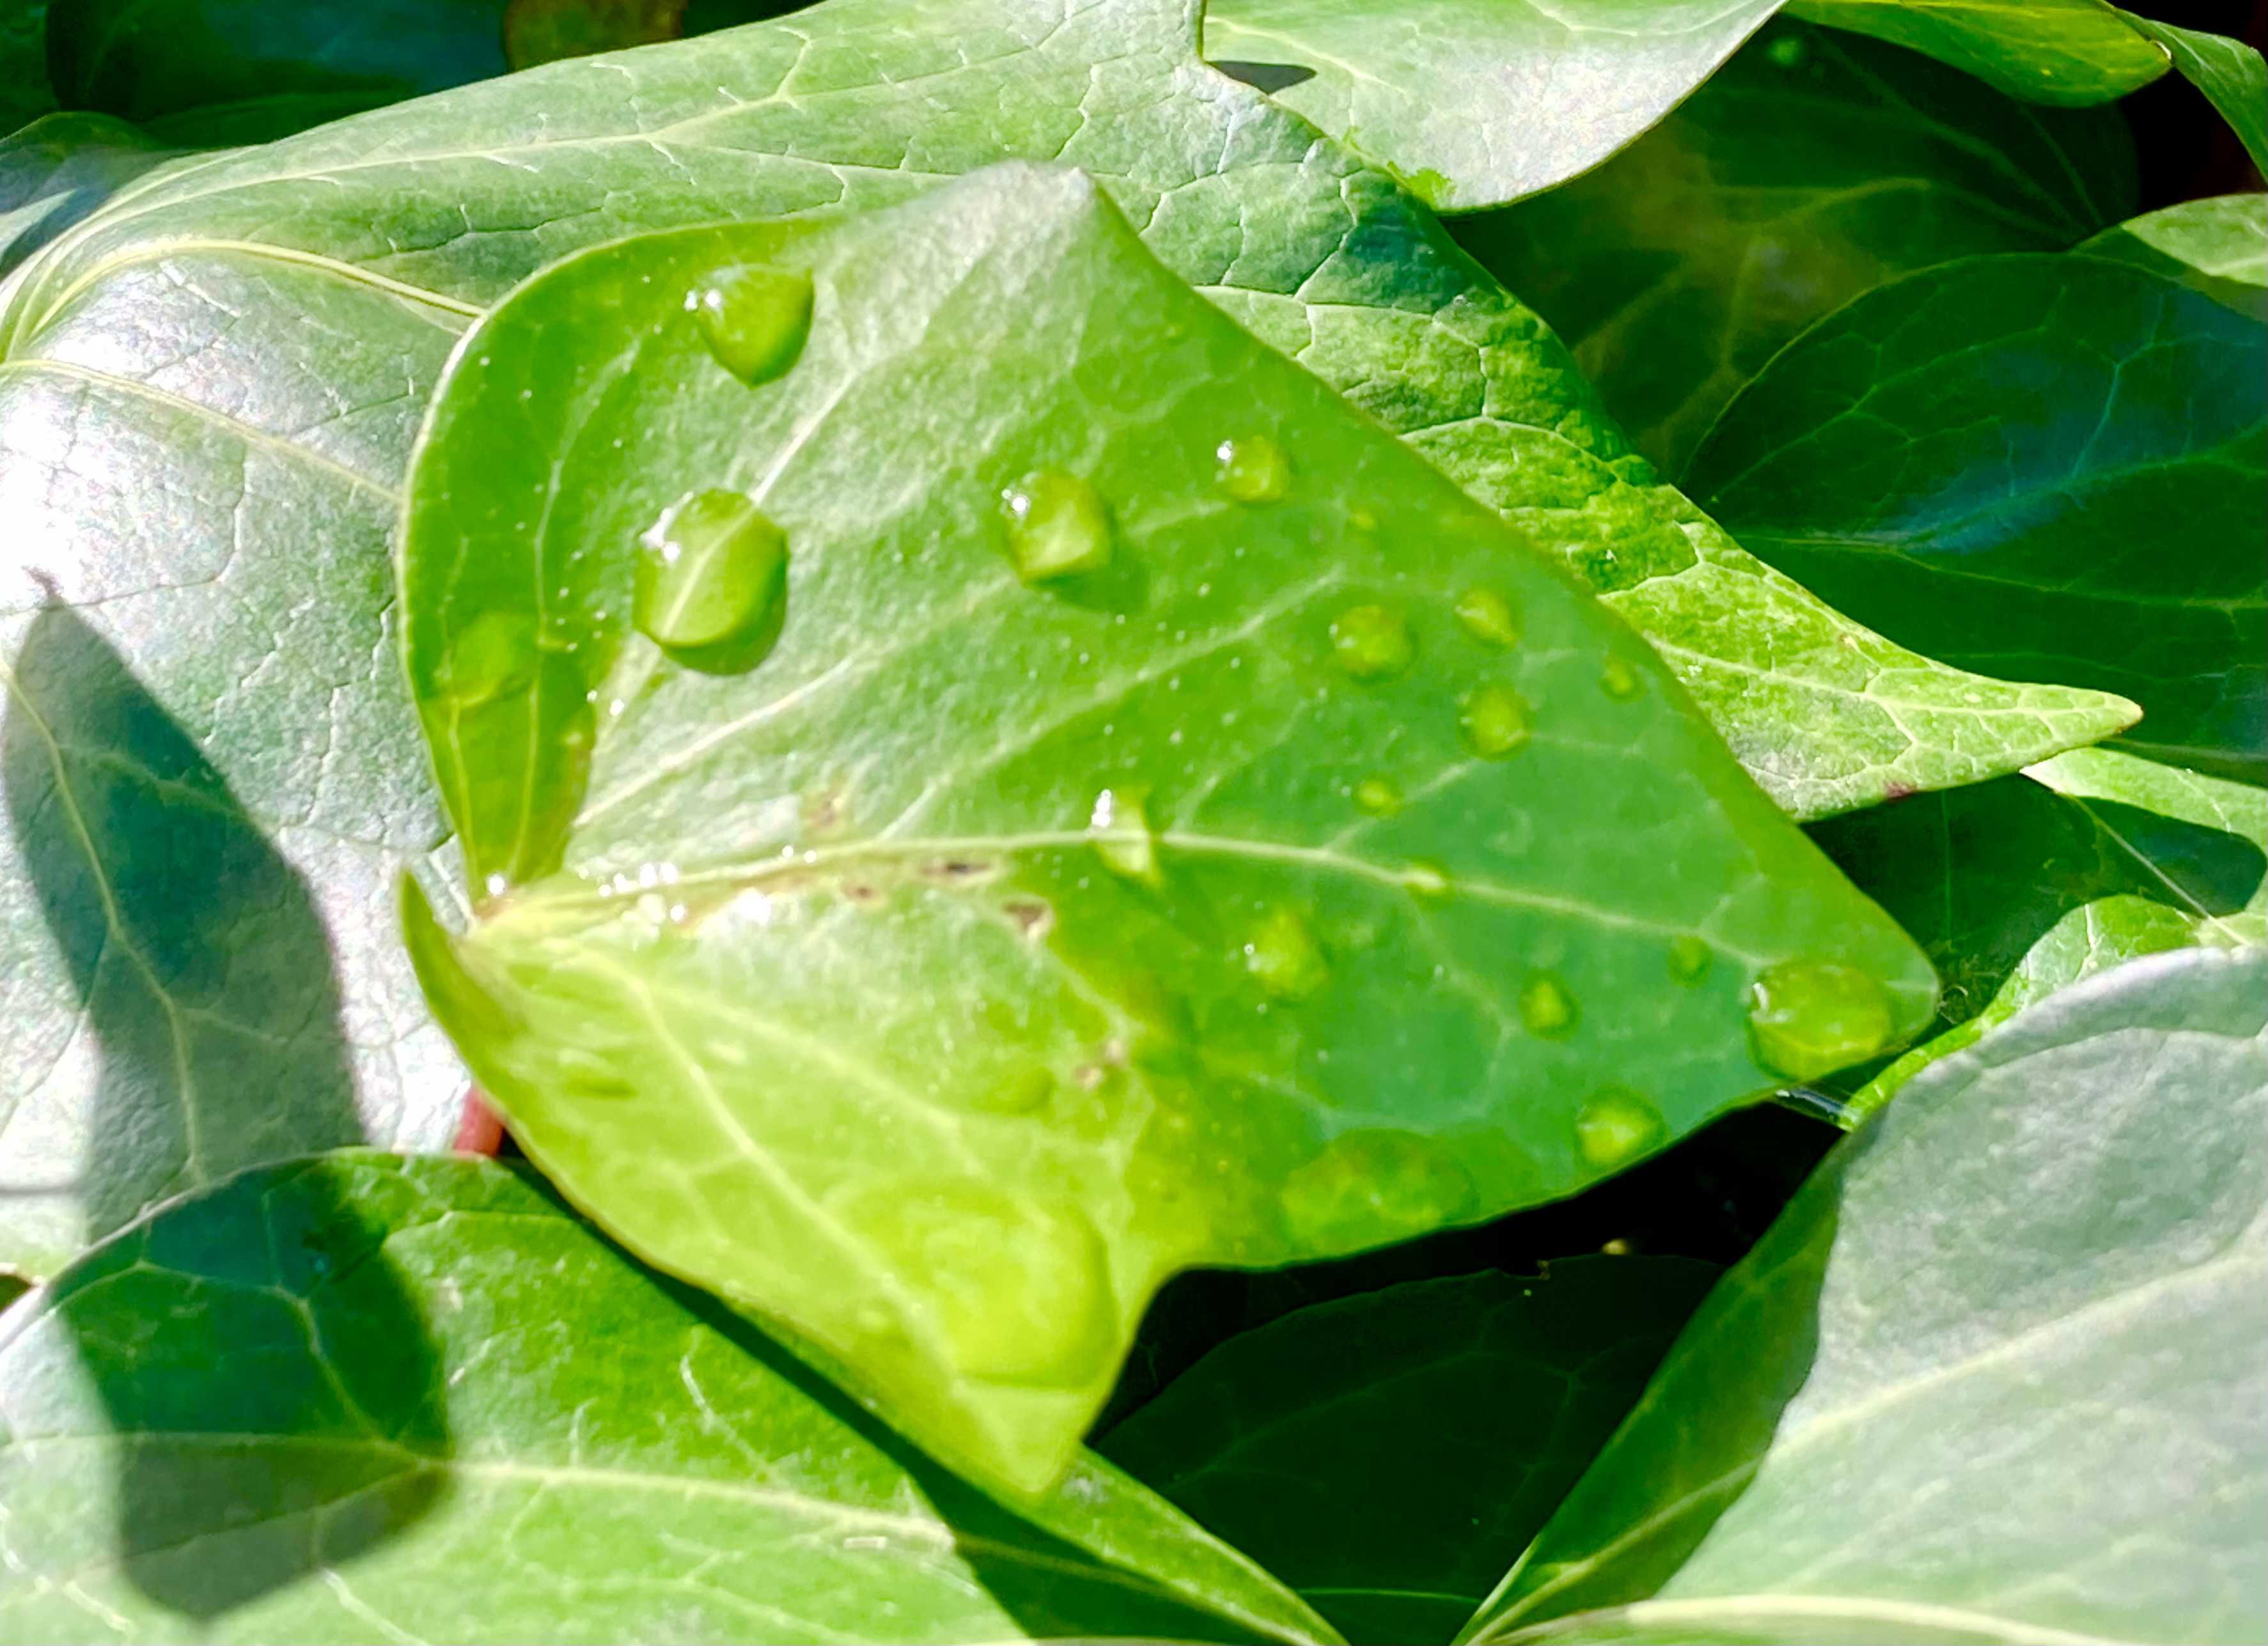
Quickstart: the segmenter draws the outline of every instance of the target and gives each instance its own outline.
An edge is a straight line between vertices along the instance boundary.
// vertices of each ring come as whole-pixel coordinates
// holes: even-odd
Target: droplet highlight
[[[1407,670],[1414,658],[1414,643],[1406,620],[1401,613],[1382,605],[1357,606],[1344,612],[1331,624],[1330,637],[1334,659],[1345,672],[1359,680],[1375,680],[1395,676]]]
[[[688,293],[684,305],[693,314],[710,353],[724,369],[751,387],[783,376],[799,358],[808,337],[814,311],[814,283],[806,273],[736,266],[718,271]]]
[[[1121,788],[1101,790],[1091,811],[1089,827],[1097,856],[1116,875],[1154,885],[1161,878],[1158,866],[1155,834],[1146,812],[1142,790]]]
[[[1248,938],[1242,950],[1247,970],[1266,994],[1280,1000],[1295,1001],[1312,996],[1329,978],[1329,961],[1308,924],[1297,912],[1285,907],[1273,910]]]
[[[690,496],[669,511],[644,534],[636,577],[632,615],[637,629],[673,653],[740,645],[755,640],[778,613],[784,598],[788,548],[785,534],[746,496],[733,491],[709,490]]]
[[[1827,962],[1788,961],[1767,968],[1752,984],[1750,993],[1750,1034],[1759,1061],[1773,1071],[1799,1081],[1815,1079],[1874,1055],[1889,1045],[1895,1031],[1888,994],[1874,978],[1852,967]]]
[[[1290,464],[1280,445],[1264,434],[1224,439],[1215,450],[1217,482],[1226,494],[1239,503],[1258,503],[1279,501],[1290,489]]]
[[[1587,1164],[1602,1170],[1616,1169],[1658,1146],[1668,1138],[1667,1124],[1657,1108],[1639,1094],[1622,1087],[1607,1087],[1595,1093],[1578,1112],[1575,1126],[1578,1151]]]
[[[1521,987],[1518,999],[1518,1010],[1521,1022],[1530,1033],[1544,1039],[1564,1039],[1574,1032],[1579,1018],[1579,1007],[1573,996],[1557,977],[1545,972],[1531,976]]]
[[[1470,636],[1485,644],[1498,648],[1509,648],[1520,640],[1520,625],[1510,599],[1495,590],[1476,586],[1467,590],[1455,602],[1454,609],[1458,621]]]
[[[1531,710],[1526,700],[1513,688],[1498,682],[1477,687],[1465,697],[1460,709],[1459,725],[1464,743],[1474,753],[1484,759],[1503,759],[1524,746],[1530,734]]]
[[[1001,506],[1006,519],[1009,555],[1019,577],[1028,584],[1105,569],[1114,556],[1113,533],[1107,505],[1094,486],[1085,479],[1057,470],[1035,471],[1002,493]]]

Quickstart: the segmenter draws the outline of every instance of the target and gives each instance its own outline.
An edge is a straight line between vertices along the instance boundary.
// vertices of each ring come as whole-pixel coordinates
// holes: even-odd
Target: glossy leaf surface
[[[1097,1443],[1105,1454],[1297,1588],[1353,1641],[1447,1642],[1550,1515],[1627,1411],[1718,1271],[1712,1265],[1676,1258],[1587,1257],[1553,1263],[1541,1276],[1489,1273],[1406,1284],[1309,1308],[1229,1341]]]
[[[1831,600],[1911,645],[1968,665],[2095,686],[2133,698],[2146,715],[2130,742],[2169,760],[2257,782],[2268,769],[2268,606],[2264,606],[2264,420],[2268,418],[2268,328],[2174,281],[2090,256],[1966,259],[1861,297],[1790,345],[1732,404],[1696,454],[1688,483],[1753,549]]]
[[[2267,954],[2192,952],[2136,961],[2064,993],[1918,1077],[1876,1121],[1845,1143],[1697,1315],[1639,1406],[1469,1631],[1481,1641],[1808,1642],[2251,1642],[2268,1631],[2268,1561],[2257,1531],[2268,1489],[2268,1407],[2258,1399],[2268,1268]]]
[[[2045,110],[1984,89],[1970,77],[1913,52],[1832,29],[1772,24],[1660,125],[1606,165],[1530,202],[1457,221],[1459,242],[1550,322],[1638,448],[1667,474],[1676,474],[1727,400],[1798,332],[1862,292],[1911,270],[1977,253],[2063,250],[2129,214],[2136,191],[2131,137],[2117,112]]]
[[[461,950],[419,939],[428,993],[545,1171],[637,1250],[789,1323],[849,1367],[924,1444],[1027,1488],[1052,1478],[1107,1392],[1144,1304],[1167,1274],[1199,1262],[1268,1265],[1350,1251],[1572,1192],[1771,1084],[1749,1047],[1744,990],[1773,966],[1825,967],[1871,993],[1881,1045],[1926,1020],[1935,985],[1903,936],[1845,886],[1730,760],[1659,660],[1576,585],[1409,451],[1189,291],[1080,175],[1011,165],[835,229],[716,227],[600,248],[526,285],[475,330],[437,401],[413,474],[403,563],[409,671],[471,871],[492,899]],[[683,496],[743,492],[790,544],[784,621],[761,653],[681,668],[629,626],[642,535]],[[687,295],[736,266],[810,275],[818,298],[795,367],[754,390],[718,364]],[[1073,497],[1094,569],[1040,580],[1016,557],[1031,498]],[[1241,501],[1218,475],[1223,443],[1266,440],[1290,477],[1275,501]],[[1639,1123],[1593,1136],[1584,1117],[1610,1109]]]
[[[426,1640],[951,1642],[1117,1635],[1204,1641],[1319,1638],[1298,1600],[1142,1488],[1092,1459],[1026,1519],[1005,1513],[911,1453],[739,1319],[642,1269],[514,1169],[462,1158],[405,1160],[356,1152],[262,1170],[166,1209],[87,1254],[0,1324],[0,1638],[234,1642]]]
[[[2268,318],[2268,194],[2222,195],[2168,207],[2107,229],[2079,248],[2088,254],[2129,262],[2188,284],[2255,318]]]
[[[2083,105],[2109,101],[2138,89],[2165,73],[2168,61],[2136,27],[2136,20],[2102,0],[1791,0],[1789,13],[1919,49],[2014,95],[2046,104]]]
[[[0,277],[5,276],[42,245],[87,216],[118,188],[166,160],[169,151],[146,134],[124,121],[85,114],[50,114],[0,137]]]
[[[2122,15],[2143,36],[2163,48],[2175,68],[2198,87],[2228,123],[2258,171],[2268,173],[2268,62],[2253,44],[2208,32],[2181,27],[2125,11]]]
[[[1964,1046],[2054,991],[2131,958],[2190,946],[2228,948],[2268,943],[2268,799],[2257,787],[2209,778],[2107,749],[2073,752],[2017,777],[1911,800],[1818,826],[1814,838],[1926,948],[1945,981],[1941,1031],[1884,1068],[1853,1099],[1861,1111],[1877,1106],[1923,1066]]]

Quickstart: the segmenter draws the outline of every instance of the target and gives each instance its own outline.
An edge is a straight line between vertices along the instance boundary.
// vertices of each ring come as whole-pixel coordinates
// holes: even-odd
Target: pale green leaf
[[[2260,1372],[2268,1351],[2259,1301],[2268,1285],[2268,954],[2190,952],[2136,961],[2061,994],[1916,1078],[1880,1117],[1845,1143],[1703,1306],[1633,1415],[1467,1633],[1484,1641],[1734,1642],[1870,1646],[1876,1642],[2250,1642],[2268,1635],[2268,1410]]]
[[[2188,284],[2255,318],[2268,318],[2268,195],[2249,194],[2207,198],[2164,208],[2105,230],[2079,247],[2084,254],[2132,263]]]
[[[1789,14],[1866,33],[1924,51],[2017,96],[2048,104],[2083,105],[2108,101],[2136,90],[2166,72],[2166,60],[2137,29],[2138,20],[2101,0],[1790,0]]]
[[[1407,449],[1189,291],[1079,174],[1011,165],[835,228],[719,226],[602,247],[529,283],[474,329],[437,399],[413,473],[403,560],[409,667],[471,871],[490,896],[465,944],[417,938],[428,991],[532,1157],[633,1248],[815,1339],[924,1444],[1027,1488],[1051,1479],[1100,1406],[1149,1296],[1176,1268],[1324,1257],[1568,1194],[1770,1086],[1746,1022],[1749,984],[1775,967],[1827,966],[1858,1011],[1830,1048],[1853,1062],[1926,1020],[1935,985],[1902,934],[1843,883],[1741,771],[1643,643]],[[791,546],[784,613],[681,662],[632,630],[641,535],[690,493],[750,496]],[[787,374],[752,390],[713,359],[688,296],[740,265],[808,274],[818,293],[808,346]],[[1001,503],[1038,474],[1088,493],[1105,566],[1027,585]],[[1240,498],[1215,476],[1223,445],[1263,441],[1287,472],[1280,489]]]
[[[1123,1635],[1196,1641],[1330,1639],[1298,1598],[1116,1471],[1092,1458],[1020,1518],[914,1455],[739,1319],[638,1268],[519,1172],[482,1161],[350,1153],[263,1169],[161,1211],[86,1254],[0,1322],[0,1639],[202,1642],[554,1641],[953,1642]]]

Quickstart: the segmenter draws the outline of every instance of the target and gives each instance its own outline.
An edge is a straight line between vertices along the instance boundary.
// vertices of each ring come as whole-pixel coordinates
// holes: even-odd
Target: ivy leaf
[[[2118,14],[2143,36],[2162,48],[2174,67],[2199,89],[2235,133],[2257,170],[2268,173],[2268,62],[2257,48],[2242,41],[2207,32],[2179,27],[2123,11]]]
[[[2130,746],[2215,774],[2259,781],[2268,767],[2268,607],[2263,607],[2264,418],[2268,418],[2268,327],[2171,280],[2095,257],[2011,256],[1966,260],[1918,274],[1859,298],[1793,342],[1731,404],[1697,453],[1687,482],[1757,553],[1837,604],[1911,644],[1962,665],[2115,690],[2140,702],[2147,716]]]
[[[1005,1513],[910,1452],[736,1317],[640,1269],[518,1171],[481,1160],[349,1153],[262,1169],[164,1209],[83,1256],[0,1328],[0,1480],[11,1581],[0,1596],[0,1631],[11,1638],[243,1641],[392,1639],[938,1642],[1135,1635],[1201,1641],[1331,1639],[1298,1598],[1138,1486],[1092,1458],[1025,1518]]]
[[[1946,981],[1940,1032],[1874,1075],[1852,1101],[1861,1113],[1879,1106],[1924,1066],[1966,1046],[2052,992],[2132,958],[2189,946],[2232,947],[2268,943],[2268,793],[2108,750],[2075,751],[2016,776],[1830,821],[1813,830],[1821,845],[1925,947]]]
[[[1405,1284],[1308,1308],[1226,1342],[1097,1444],[1105,1454],[1295,1586],[1353,1641],[1447,1642],[1547,1518],[1632,1404],[1717,1271],[1712,1265],[1678,1258],[1588,1257],[1557,1262],[1535,1277],[1491,1273]]]
[[[2220,196],[2184,202],[2139,217],[2102,232],[2078,248],[2087,254],[2132,263],[2186,284],[2257,319],[2268,319],[2268,195],[2252,194]]]
[[[1553,325],[1640,452],[1674,475],[1731,396],[1808,325],[1893,276],[1969,254],[2066,249],[2132,211],[2136,187],[2132,137],[2114,110],[2043,110],[1981,89],[1972,78],[1913,52],[1841,32],[1772,24],[1661,125],[1604,166],[1534,200],[1456,222],[1459,242]]]
[[[1897,930],[1845,885],[1743,775],[1644,644],[1404,447],[1188,290],[1081,174],[1009,165],[833,229],[724,225],[602,247],[527,283],[475,328],[436,400],[412,475],[403,556],[409,670],[484,915],[460,949],[411,921],[428,994],[533,1157],[627,1244],[813,1339],[925,1445],[1025,1490],[1054,1479],[1104,1400],[1147,1298],[1177,1268],[1329,1256],[1568,1194],[1769,1086],[1774,1033],[1848,1063],[1926,1020],[1935,983]],[[812,300],[800,359],[750,390],[736,290]],[[1746,990],[1768,972],[1795,1017],[1751,1046]],[[779,532],[788,546],[784,587],[764,590]]]
[[[1791,0],[1790,15],[1864,33],[1927,53],[2009,93],[2044,104],[2084,105],[2110,101],[2139,89],[2166,72],[2166,57],[2136,30],[2137,19],[2101,0]]]
[[[2268,953],[2190,952],[2137,961],[2067,990],[1917,1077],[1880,1118],[1843,1144],[1703,1306],[1637,1409],[1466,1633],[1472,1641],[1807,1642],[2252,1640],[2268,1629],[2254,1508],[2268,1487],[2268,1418],[2257,1393],[2266,1338],[2257,1302],[2268,1281],[2268,1113],[2263,1110]]]

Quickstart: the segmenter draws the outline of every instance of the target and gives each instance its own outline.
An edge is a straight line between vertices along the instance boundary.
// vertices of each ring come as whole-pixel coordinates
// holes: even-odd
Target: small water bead
[[[1334,658],[1343,670],[1358,680],[1381,680],[1400,674],[1409,667],[1414,657],[1414,644],[1406,619],[1400,612],[1381,605],[1362,605],[1344,610],[1331,624],[1330,636]]]
[[[1575,1126],[1578,1151],[1588,1165],[1604,1170],[1618,1167],[1667,1140],[1668,1127],[1658,1109],[1640,1095],[1624,1087],[1609,1086],[1599,1091],[1579,1110]]]
[[[1154,831],[1146,814],[1144,794],[1138,790],[1118,789],[1101,790],[1091,811],[1089,827],[1094,836],[1094,849],[1107,868],[1123,877],[1155,885],[1161,878],[1158,868]]]
[[[449,642],[439,674],[443,689],[460,707],[475,707],[528,687],[539,665],[539,637],[534,618],[523,613],[490,610],[479,615]]]
[[[1574,1032],[1580,1015],[1576,999],[1558,979],[1545,972],[1532,976],[1521,988],[1518,999],[1518,1011],[1522,1023],[1528,1032],[1543,1039],[1564,1039]]]
[[[1515,689],[1498,682],[1479,686],[1465,697],[1460,709],[1459,727],[1465,744],[1476,754],[1485,759],[1502,759],[1514,753],[1528,741],[1530,731],[1530,710],[1528,702]]]
[[[1451,1147],[1420,1135],[1386,1129],[1366,1129],[1343,1135],[1286,1179],[1280,1201],[1286,1231],[1306,1256],[1325,1256],[1434,1231],[1473,1210],[1474,1184]]]
[[[738,266],[718,271],[687,294],[685,306],[695,317],[709,351],[725,370],[751,387],[783,376],[799,358],[807,339],[813,314],[814,288],[807,274]]]
[[[1892,1040],[1894,1025],[1889,996],[1876,979],[1852,967],[1828,962],[1787,961],[1768,967],[1750,987],[1750,1032],[1758,1058],[1767,1068],[1798,1081],[1808,1081],[1862,1061],[1882,1050]]]
[[[688,496],[664,515],[642,540],[644,548],[637,564],[633,607],[634,625],[659,645],[674,651],[734,644],[754,639],[777,612],[784,594],[788,550],[785,535],[741,493],[710,489]]]
[[[1712,967],[1713,953],[1710,946],[1700,938],[1688,936],[1673,939],[1668,951],[1668,968],[1671,979],[1681,985],[1690,986],[1699,982]]]
[[[1467,590],[1456,601],[1454,609],[1460,622],[1473,637],[1490,646],[1506,648],[1517,643],[1521,635],[1518,621],[1509,599],[1493,590],[1477,586]]]
[[[1436,863],[1420,861],[1409,863],[1403,871],[1403,884],[1414,896],[1425,900],[1438,900],[1449,895],[1454,886],[1452,878],[1445,868]]]
[[[1002,493],[1001,506],[1006,518],[1009,554],[1019,577],[1028,584],[1098,571],[1109,565],[1115,543],[1108,508],[1094,486],[1083,478],[1053,469],[1033,472]]]
[[[1263,434],[1223,440],[1215,451],[1217,482],[1230,497],[1241,503],[1254,503],[1278,501],[1289,492],[1290,466],[1283,449],[1275,440]]]
[[[1609,697],[1617,701],[1628,701],[1638,695],[1642,689],[1642,682],[1637,671],[1624,659],[1610,656],[1602,666],[1601,676],[1601,687]]]
[[[1403,798],[1395,785],[1382,778],[1373,777],[1362,781],[1354,788],[1353,797],[1357,807],[1366,814],[1375,817],[1389,816],[1399,811]]]
[[[1279,907],[1270,913],[1242,947],[1246,967],[1265,993],[1280,1000],[1299,1000],[1312,995],[1329,980],[1329,962],[1307,923],[1295,910]]]

